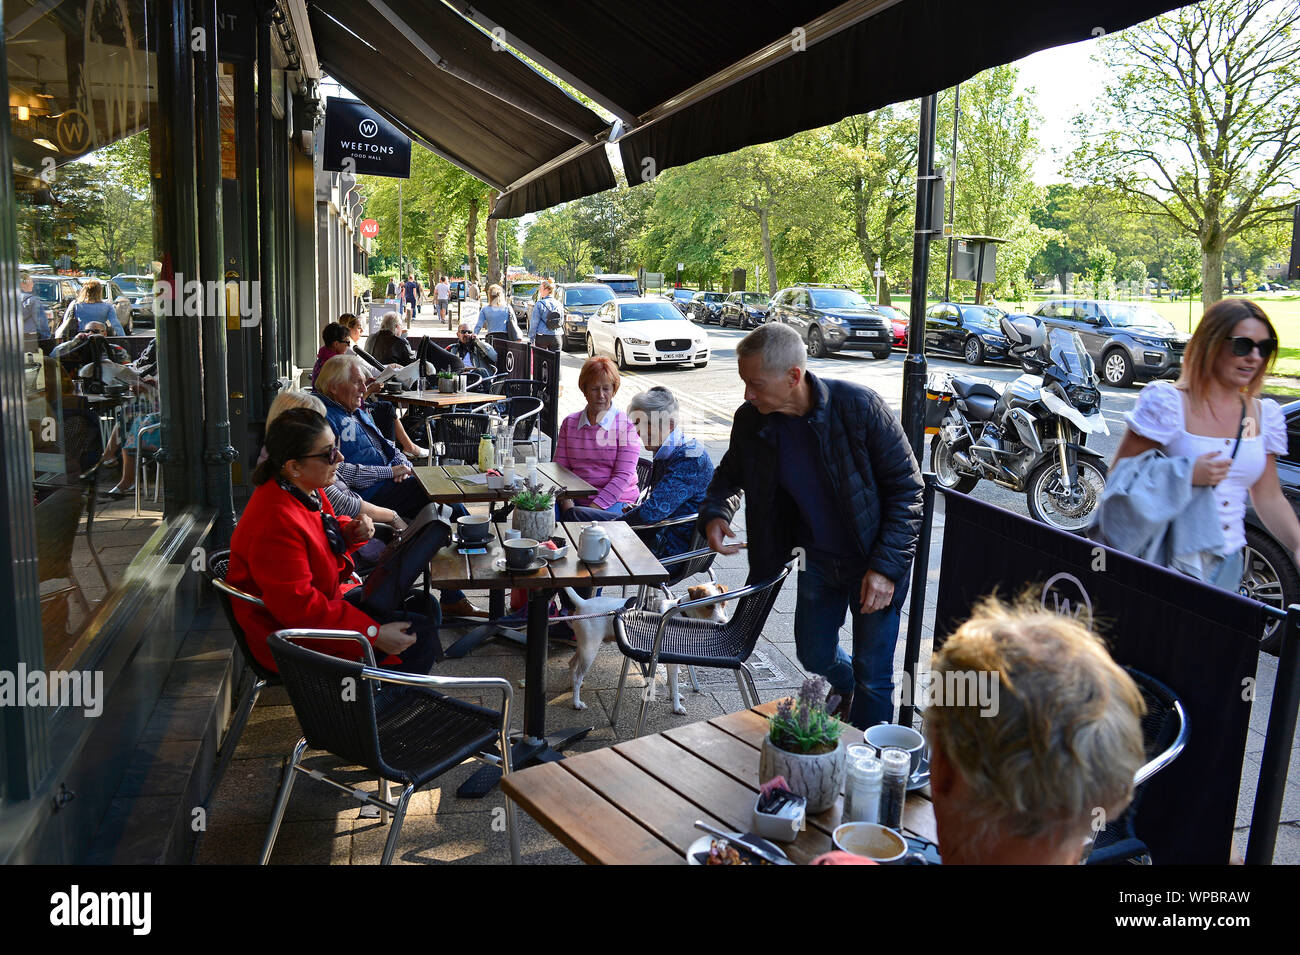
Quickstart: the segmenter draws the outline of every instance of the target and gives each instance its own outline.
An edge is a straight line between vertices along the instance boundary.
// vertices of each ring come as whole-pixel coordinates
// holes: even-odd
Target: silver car
[[[1057,327],[1078,332],[1105,382],[1113,387],[1128,387],[1138,379],[1175,378],[1180,374],[1183,354],[1190,336],[1177,330],[1174,325],[1149,306],[1139,303],[1060,298],[1042,302],[1033,313],[1049,327]]]

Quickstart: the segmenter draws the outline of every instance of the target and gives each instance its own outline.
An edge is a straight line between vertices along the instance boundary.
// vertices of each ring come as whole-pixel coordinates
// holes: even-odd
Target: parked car
[[[907,348],[908,332],[910,321],[908,314],[897,307],[877,304],[874,307],[889,318],[892,330],[892,347],[905,350]]]
[[[509,298],[510,306],[516,318],[521,324],[520,328],[526,332],[526,322],[532,307],[535,302],[540,285],[538,281],[523,281],[512,283]]]
[[[684,315],[688,310],[690,302],[695,293],[695,290],[686,288],[674,288],[665,293],[665,298],[672,302],[677,309]]]
[[[725,327],[733,324],[739,329],[756,327],[766,321],[770,303],[769,298],[761,293],[753,292],[731,292],[722,303],[718,317],[719,325]]]
[[[1009,343],[1001,328],[1001,319],[1009,313],[997,307],[949,302],[941,302],[927,309],[925,317],[925,346],[927,351],[945,352],[962,356],[969,364],[978,365],[989,359],[1004,359],[1008,357]]]
[[[718,320],[725,297],[723,292],[699,291],[694,293],[687,307],[686,315],[687,319],[705,324]]]
[[[666,299],[645,297],[631,298],[618,297],[602,305],[588,322],[586,340],[588,357],[603,355],[613,358],[621,370],[631,365],[692,364],[696,367],[705,367],[709,359],[709,345],[707,335],[684,317]]]
[[[84,283],[95,277],[86,275],[79,276],[61,275],[34,275],[33,280],[34,290],[51,313],[51,331],[55,331],[63,321],[68,306],[75,301]],[[114,280],[100,280],[104,286],[105,300],[113,304],[118,321],[129,336],[133,330],[133,311],[130,298]]]
[[[153,275],[133,275],[124,273],[113,276],[111,280],[129,301],[133,323],[146,324],[152,327],[155,323],[153,287],[154,279]]]
[[[596,283],[608,285],[616,295],[628,297],[636,297],[640,295],[640,291],[636,277],[631,275],[610,273],[596,273],[585,276],[585,283]]]
[[[1183,353],[1190,336],[1177,330],[1174,325],[1149,306],[1132,303],[1063,298],[1042,302],[1033,314],[1041,319],[1050,327],[1059,327],[1078,332],[1106,383],[1115,387],[1128,387],[1137,379],[1176,378],[1180,372]]]
[[[845,349],[870,351],[875,358],[888,358],[893,334],[890,319],[868,302],[862,294],[845,286],[799,285],[779,291],[772,299],[767,321],[784,323],[794,328],[806,342],[810,356],[820,358]]]
[[[566,351],[585,346],[588,323],[591,317],[601,306],[617,297],[613,289],[605,283],[567,283],[557,287],[556,296],[563,306],[564,317],[561,334],[561,348]]]
[[[1270,534],[1252,505],[1248,502],[1245,518],[1246,547],[1244,551],[1243,576],[1239,591],[1246,596],[1284,611],[1290,604],[1300,602],[1300,573],[1288,548]],[[1276,458],[1279,479],[1285,497],[1300,516],[1300,399],[1282,405],[1288,437],[1288,452]],[[1277,654],[1283,622],[1270,617],[1265,624],[1263,648]]]

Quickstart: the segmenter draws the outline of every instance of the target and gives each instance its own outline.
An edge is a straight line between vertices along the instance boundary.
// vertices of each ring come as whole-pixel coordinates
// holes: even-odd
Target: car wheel
[[[875,358],[882,360],[890,358],[890,351],[887,349],[882,351],[877,351],[872,353]]]
[[[964,348],[964,357],[966,362],[971,365],[983,365],[985,354],[983,343],[976,336],[972,336],[967,339]]]
[[[1263,531],[1247,526],[1245,530],[1247,543],[1243,553],[1244,558],[1243,575],[1238,590],[1242,595],[1281,610],[1300,599],[1300,576],[1290,556],[1273,538]],[[1261,650],[1274,655],[1279,655],[1285,622],[1270,616],[1266,621],[1262,637]]]
[[[1102,369],[1102,376],[1106,383],[1115,387],[1129,387],[1134,381],[1134,371],[1132,362],[1126,352],[1121,348],[1115,348],[1103,356]]]
[[[590,359],[596,356],[593,338],[589,334],[586,339],[586,345],[587,355]]]
[[[815,326],[809,329],[807,345],[809,356],[815,358],[822,358],[826,357],[828,353],[821,330]]]
[[[627,366],[625,359],[621,341],[617,341],[615,345],[615,357],[617,366],[619,370],[626,370]]]
[[[708,364],[708,359],[695,363],[694,366],[696,368],[705,368]]]

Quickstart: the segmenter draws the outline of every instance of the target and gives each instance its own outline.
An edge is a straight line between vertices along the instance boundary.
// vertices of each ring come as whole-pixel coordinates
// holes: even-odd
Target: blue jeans
[[[860,589],[865,572],[857,562],[810,559],[799,573],[794,630],[798,660],[805,670],[826,677],[834,692],[843,697],[854,694],[849,720],[855,727],[862,728],[893,720],[893,660],[899,629],[898,593],[890,606],[870,614],[860,613]],[[851,659],[838,644],[839,630],[844,621],[846,608],[851,613],[853,634],[853,655]]]

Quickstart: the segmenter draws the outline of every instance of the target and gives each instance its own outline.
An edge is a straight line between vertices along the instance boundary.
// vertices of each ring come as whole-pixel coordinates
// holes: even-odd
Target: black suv
[[[718,320],[726,296],[723,292],[707,291],[697,291],[692,296],[686,307],[686,317],[690,320],[707,324]]]
[[[764,322],[768,316],[769,301],[768,297],[756,292],[732,292],[722,304],[719,316],[719,325],[725,327],[733,323],[739,329],[756,327]]]
[[[616,292],[609,284],[596,282],[560,284],[556,289],[556,297],[563,307],[563,320],[561,336],[561,348],[565,351],[585,347],[588,321],[603,304],[616,298]]]
[[[844,349],[867,350],[876,358],[889,358],[892,339],[892,325],[888,317],[877,309],[860,293],[846,286],[816,285],[799,285],[779,291],[772,299],[767,321],[784,323],[796,329],[807,344],[809,356],[819,358]]]

